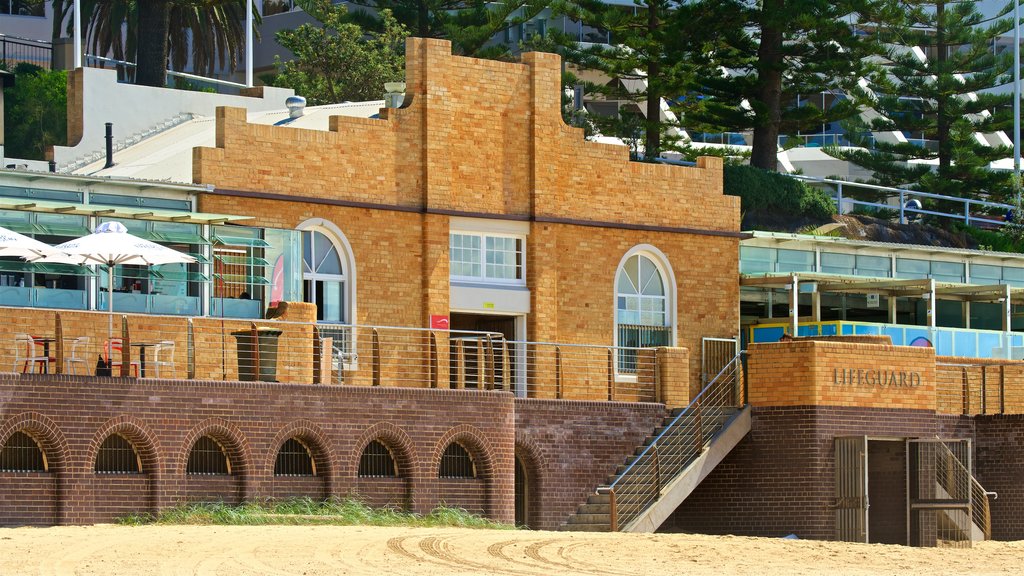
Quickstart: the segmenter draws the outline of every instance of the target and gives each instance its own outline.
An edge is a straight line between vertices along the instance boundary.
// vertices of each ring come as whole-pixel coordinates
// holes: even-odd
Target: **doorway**
[[[518,455],[514,457],[515,463],[514,492],[515,522],[515,526],[523,528],[529,528],[529,515],[530,511],[529,502],[529,479],[528,472],[524,463]]]
[[[869,543],[907,544],[907,495],[906,440],[896,438],[870,439],[865,436],[852,437],[839,437],[835,438],[836,476],[835,480],[836,540]]]
[[[485,382],[492,381],[495,388],[510,390],[516,381],[517,368],[520,363],[519,351],[514,342],[525,325],[525,315],[509,315],[462,313],[452,313],[450,317],[451,336],[449,343],[451,387],[481,388]],[[483,337],[482,332],[491,333],[491,338]]]

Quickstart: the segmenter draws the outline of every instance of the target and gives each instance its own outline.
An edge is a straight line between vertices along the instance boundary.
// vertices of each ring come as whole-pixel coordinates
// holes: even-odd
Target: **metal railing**
[[[180,78],[186,81],[212,85],[214,88],[223,87],[236,90],[248,87],[245,84],[187,73],[168,69],[166,72],[168,79],[173,78]],[[126,73],[128,69],[132,69],[136,67],[136,63],[90,54],[84,54],[86,62],[91,62],[99,64],[99,67],[114,66],[118,71],[118,81],[127,81]]]
[[[947,373],[947,379],[937,378],[937,399],[939,410],[948,413],[958,413],[966,415],[997,415],[1007,413],[1006,400],[1006,364],[936,362],[937,371]]]
[[[660,499],[663,488],[685,470],[704,450],[740,404],[742,364],[740,351],[687,405],[632,461],[608,486],[599,488],[597,493],[609,495],[610,528],[613,532],[639,518],[643,512]]]
[[[989,499],[990,494],[997,497],[997,493],[986,491],[963,463],[964,456],[955,454],[945,442],[935,442],[934,445],[938,453],[935,457],[936,477],[945,497],[953,500],[966,501],[970,508],[971,521],[982,533],[985,540],[991,539],[991,517]],[[966,443],[958,444],[966,449]]]
[[[657,349],[506,340],[500,333],[294,322],[283,320],[253,321],[221,318],[107,314],[95,312],[41,310],[0,331],[0,351],[6,351],[9,371],[203,380],[267,381],[300,384],[330,384],[510,391],[520,397],[599,401],[660,402]],[[616,363],[624,353],[633,359],[632,372],[622,373]]]
[[[1008,213],[1014,209],[1013,205],[936,194],[914,190],[847,181],[790,174],[790,177],[823,189],[831,196],[841,214],[846,211],[846,206],[854,207],[858,206],[897,211],[899,218],[899,223],[904,224],[916,215],[929,215],[962,221],[968,226],[982,224],[993,226],[1000,226],[1007,224],[1005,220],[993,217],[983,211]],[[850,197],[849,193],[864,189],[875,195],[884,195],[898,204],[860,200]],[[959,205],[963,208],[951,213],[925,207],[932,201],[946,202]],[[922,207],[918,208],[906,204],[913,199],[919,200]]]
[[[8,70],[12,70],[19,63],[28,63],[48,69],[51,67],[52,51],[52,46],[50,42],[0,34],[0,58],[6,65]]]

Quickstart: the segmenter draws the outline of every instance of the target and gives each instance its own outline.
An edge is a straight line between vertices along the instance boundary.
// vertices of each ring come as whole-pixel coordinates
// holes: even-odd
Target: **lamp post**
[[[1020,121],[1021,89],[1020,66],[1020,27],[1019,0],[1014,0],[1014,77],[1014,101],[1013,105],[1014,115],[1014,163],[1013,167],[1014,177],[1015,204],[1019,213],[1021,204],[1021,185],[1020,178],[1021,158],[1020,135],[1021,128]],[[1018,220],[1021,215],[1015,215]]]
[[[81,27],[81,4],[80,0],[74,0],[73,7],[73,18],[74,28],[73,49],[74,53],[73,58],[73,68],[78,70],[82,65]]]
[[[253,88],[253,11],[256,7],[255,0],[246,0],[246,87]]]

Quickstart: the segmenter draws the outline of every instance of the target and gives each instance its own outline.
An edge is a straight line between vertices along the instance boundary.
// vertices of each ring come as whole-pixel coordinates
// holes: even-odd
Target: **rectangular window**
[[[777,268],[777,272],[803,272],[808,271],[813,272],[815,267],[814,264],[815,257],[813,251],[790,250],[786,249],[777,249],[777,259],[778,263]]]
[[[822,252],[820,256],[822,272],[831,274],[854,275],[856,256],[849,254]]]
[[[451,233],[450,238],[450,276],[455,279],[491,282],[507,284],[521,284],[525,282],[524,267],[524,240],[520,237],[463,233]]]
[[[264,250],[268,245],[261,236],[261,230],[256,228],[228,226],[214,226],[212,232],[213,282],[213,316],[219,316],[241,318],[258,318],[262,316],[266,287],[270,285],[268,268],[270,264],[265,258]]]
[[[856,255],[856,274],[860,276],[877,277],[891,277],[891,260],[889,257],[879,256]]]

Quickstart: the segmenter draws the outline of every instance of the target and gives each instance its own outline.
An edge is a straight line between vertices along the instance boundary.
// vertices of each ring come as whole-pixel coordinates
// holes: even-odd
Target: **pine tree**
[[[682,4],[674,15],[672,27],[679,36],[682,48],[700,68],[679,106],[687,128],[708,131],[753,131],[751,165],[773,171],[777,169],[778,137],[852,116],[866,97],[858,82],[876,73],[873,56],[882,50],[874,38],[861,32],[855,22],[888,21],[893,15],[892,2],[879,0],[698,0]],[[819,106],[798,96],[816,96],[824,92],[840,95],[831,106]]]
[[[676,49],[679,44],[674,39],[677,33],[670,25],[673,13],[680,4],[672,0],[637,0],[635,7],[615,5],[598,0],[569,0],[551,4],[555,15],[566,16],[595,31],[600,37],[581,42],[578,37],[549,29],[547,42],[535,41],[527,45],[534,49],[556,50],[583,75],[600,77],[601,81],[585,83],[587,93],[591,98],[620,102],[618,117],[590,117],[602,134],[622,138],[636,153],[642,146],[644,158],[657,158],[662,151],[675,148],[675,122],[662,111],[662,100],[679,95],[691,68],[687,56]],[[567,75],[567,82],[575,82],[575,75]]]
[[[1009,83],[1012,70],[1012,52],[993,54],[993,40],[1012,29],[1012,18],[1004,17],[1013,8],[1009,3],[995,18],[987,19],[979,13],[973,1],[959,0],[935,1],[903,0],[905,19],[897,26],[880,26],[874,34],[890,46],[884,73],[870,87],[877,97],[872,107],[879,114],[869,123],[861,119],[850,122],[848,128],[852,141],[863,149],[829,151],[872,171],[875,182],[885,185],[912,187],[942,194],[966,197],[982,196],[999,200],[1008,200],[1012,180],[1010,174],[991,171],[988,166],[992,161],[1010,156],[1012,152],[1007,146],[982,144],[977,137],[1009,128],[1012,122],[1009,109],[1013,95],[981,92]],[[894,138],[872,139],[869,132],[894,134]]]

